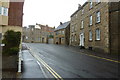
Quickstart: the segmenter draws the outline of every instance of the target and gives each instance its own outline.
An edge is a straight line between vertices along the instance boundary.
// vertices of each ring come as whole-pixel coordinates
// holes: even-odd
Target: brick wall
[[[9,6],[9,10],[8,15],[9,16],[8,21],[8,25],[13,26],[22,26],[23,14],[23,6],[24,2],[10,2]]]

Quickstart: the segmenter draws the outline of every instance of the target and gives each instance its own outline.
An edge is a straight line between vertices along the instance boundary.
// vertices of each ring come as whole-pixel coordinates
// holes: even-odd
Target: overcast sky
[[[23,25],[24,26],[33,25],[37,23],[45,25],[47,24],[48,25],[51,27],[55,27],[53,26],[57,27],[58,26],[60,22],[65,22],[70,20],[70,16],[78,9],[78,4],[82,4],[81,5],[87,0],[25,0],[24,7]]]

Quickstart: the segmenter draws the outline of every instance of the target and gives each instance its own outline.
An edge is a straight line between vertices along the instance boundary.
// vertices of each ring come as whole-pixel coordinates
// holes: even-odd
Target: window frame
[[[100,3],[102,1],[100,0],[96,0],[97,3]]]
[[[92,30],[89,30],[89,41],[92,41],[93,39],[93,37]]]
[[[82,9],[82,14],[84,14],[84,9]]]
[[[2,7],[2,15],[7,16],[8,16],[8,8],[4,7]]]
[[[2,15],[2,7],[0,5],[0,15]]]
[[[94,16],[90,15],[89,20],[89,25],[91,26],[93,23],[93,17]]]
[[[93,7],[93,3],[92,0],[90,0],[90,9],[94,8]]]
[[[85,28],[84,27],[84,21],[82,19],[81,24],[81,29]]]
[[[97,11],[96,14],[96,23],[100,23],[101,21],[101,15],[100,11]]]
[[[96,34],[96,39],[97,41],[101,40],[101,32],[99,28],[97,28],[95,32]]]

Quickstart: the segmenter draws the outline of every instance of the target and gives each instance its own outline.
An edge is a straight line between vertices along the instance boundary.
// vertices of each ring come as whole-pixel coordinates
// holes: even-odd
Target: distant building
[[[25,27],[23,27],[23,42],[27,42],[38,43],[53,43],[54,32],[54,28],[50,27],[47,25],[35,24],[37,25],[29,25],[29,28]]]
[[[70,29],[70,22],[69,21],[64,23],[60,22],[60,25],[55,29],[54,34],[54,43],[57,44],[69,45],[69,41]]]
[[[119,26],[118,18],[120,13],[120,1],[118,2],[101,2],[98,0],[97,1],[99,2],[89,2],[83,3],[85,4],[80,7],[79,7],[77,11],[71,15],[70,33],[70,45],[76,46],[80,46],[82,48],[86,48],[88,49],[97,51],[107,53],[115,53],[115,54],[119,53],[120,49],[120,45],[118,43],[120,37],[119,37],[120,35],[118,26]]]

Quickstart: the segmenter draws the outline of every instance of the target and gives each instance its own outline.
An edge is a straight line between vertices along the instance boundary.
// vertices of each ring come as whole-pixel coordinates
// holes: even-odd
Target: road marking
[[[120,63],[119,61],[114,60],[101,57],[93,55],[87,55],[89,56],[101,59],[113,62],[118,63]]]
[[[30,53],[43,65],[54,77],[58,80],[63,80],[63,79],[60,75],[56,74],[58,73],[56,72],[46,63],[37,55],[36,55],[33,53],[32,53],[31,49],[29,49]]]
[[[40,67],[40,70],[41,68],[43,75],[46,77],[44,78],[48,78],[48,77],[45,73],[40,63],[37,61],[37,63]]]
[[[75,51],[71,51],[74,52],[75,52],[85,55],[96,58],[101,59],[108,61],[115,62],[116,63],[120,63],[120,61],[110,59],[97,56],[89,54],[82,53]]]

